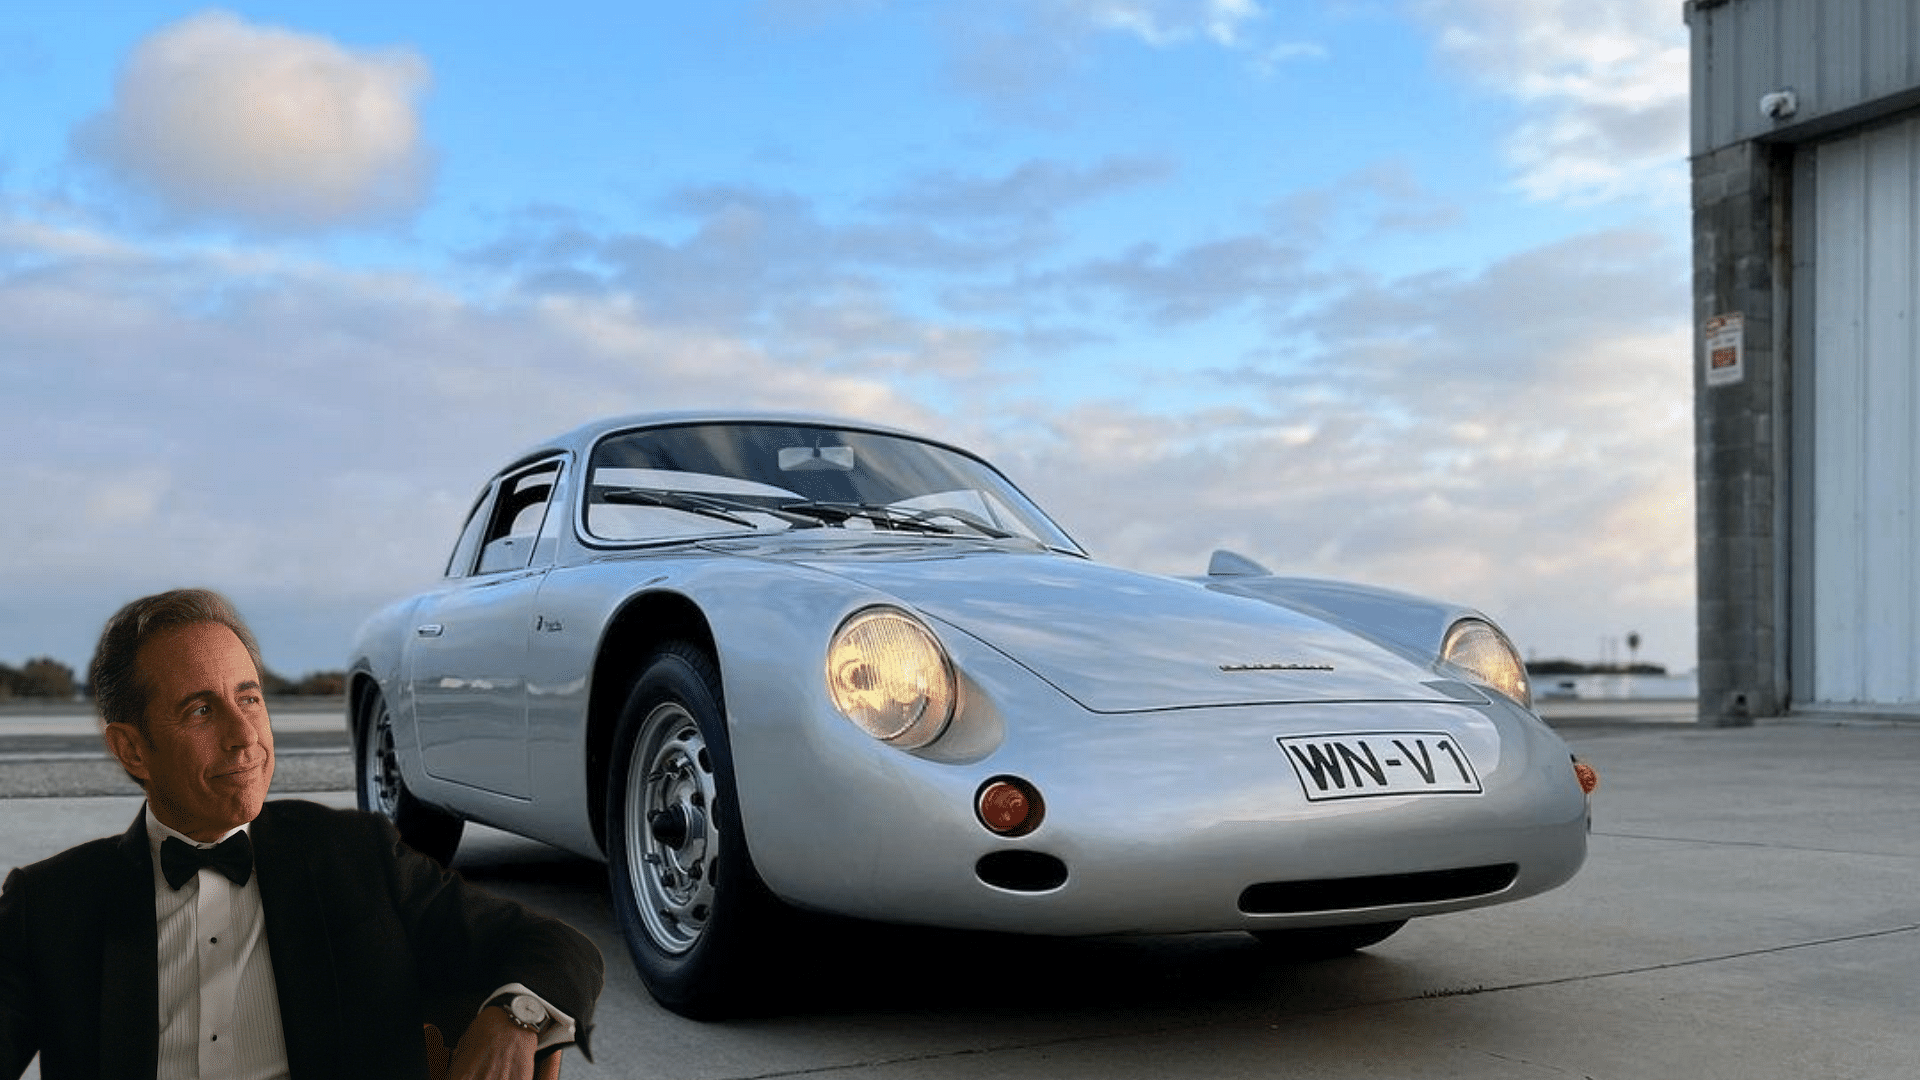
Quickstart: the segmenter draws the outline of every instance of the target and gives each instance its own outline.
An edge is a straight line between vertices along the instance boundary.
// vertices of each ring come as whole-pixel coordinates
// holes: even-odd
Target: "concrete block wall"
[[[1786,526],[1780,512],[1788,463],[1783,444],[1789,353],[1787,333],[1790,219],[1789,149],[1748,141],[1692,159],[1694,266],[1694,350],[1696,519],[1700,713],[1704,723],[1736,726],[1786,711],[1787,682],[1781,636],[1786,632]],[[1744,320],[1744,379],[1733,385],[1706,385],[1702,326],[1709,317],[1739,312]]]

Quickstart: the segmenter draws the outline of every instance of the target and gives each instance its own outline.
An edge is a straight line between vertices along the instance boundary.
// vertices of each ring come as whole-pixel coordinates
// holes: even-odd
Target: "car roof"
[[[960,446],[905,429],[868,421],[804,412],[740,410],[682,410],[620,415],[590,421],[535,445],[516,457],[502,471],[507,471],[558,452],[571,452],[583,456],[602,436],[619,431],[654,426],[672,426],[701,423],[776,423],[832,427],[903,437],[947,448],[993,466],[977,453]]]

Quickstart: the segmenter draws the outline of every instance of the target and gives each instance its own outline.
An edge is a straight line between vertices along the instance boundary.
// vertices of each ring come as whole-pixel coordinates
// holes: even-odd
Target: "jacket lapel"
[[[152,862],[143,805],[131,828],[119,840],[107,892],[112,898],[108,922],[103,931],[100,1063],[102,1078],[156,1075],[157,1067],[158,1011],[157,937]]]
[[[264,916],[291,1076],[295,1078],[338,1076],[336,1048],[340,1032],[348,1030],[339,1014],[342,989],[334,964],[327,905],[306,852],[306,838],[288,830],[276,816],[274,803],[268,802],[251,829]]]

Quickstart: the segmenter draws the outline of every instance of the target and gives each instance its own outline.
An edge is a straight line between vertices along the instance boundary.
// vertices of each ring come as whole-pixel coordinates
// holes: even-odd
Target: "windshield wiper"
[[[808,515],[831,524],[841,525],[852,519],[862,519],[890,529],[903,529],[941,535],[950,535],[953,530],[947,527],[920,520],[911,513],[899,511],[884,505],[825,501],[787,502],[781,508],[790,512]]]
[[[919,520],[928,521],[935,518],[948,518],[957,521],[982,534],[994,539],[1012,539],[1016,534],[993,525],[971,511],[950,507],[939,507],[912,511]]]
[[[969,528],[995,539],[1004,539],[1013,535],[989,524],[967,511],[947,508],[931,509],[913,509],[880,504],[815,501],[782,504],[782,509],[791,512],[810,515],[833,524],[842,524],[851,519],[863,519],[888,529],[913,531],[936,535],[952,535],[957,530],[934,519],[950,518]]]
[[[716,495],[657,488],[631,487],[608,490],[603,496],[605,502],[666,508],[708,517],[744,527],[758,529],[755,523],[738,515],[742,513],[759,513],[777,517],[796,527],[815,527],[821,523],[815,518],[791,513],[781,506],[765,505],[749,500]]]

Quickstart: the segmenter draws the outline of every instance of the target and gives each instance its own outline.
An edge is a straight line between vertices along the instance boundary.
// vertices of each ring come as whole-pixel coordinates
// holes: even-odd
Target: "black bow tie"
[[[171,888],[178,890],[203,867],[215,869],[237,885],[245,885],[251,874],[253,859],[248,833],[241,830],[212,848],[198,848],[169,835],[162,843],[161,860],[163,874]]]

